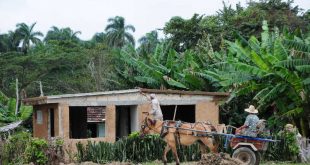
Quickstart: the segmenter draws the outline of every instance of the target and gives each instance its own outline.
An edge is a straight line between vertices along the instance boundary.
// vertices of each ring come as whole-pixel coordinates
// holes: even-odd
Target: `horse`
[[[142,135],[153,133],[160,134],[163,139],[167,144],[164,150],[163,157],[163,161],[165,165],[167,164],[167,159],[166,155],[171,149],[172,151],[177,165],[181,164],[180,163],[177,151],[177,144],[188,146],[196,142],[199,142],[201,153],[202,154],[206,153],[207,146],[211,152],[216,153],[219,145],[219,138],[213,138],[211,134],[206,134],[205,131],[210,132],[210,133],[216,131],[214,126],[208,123],[201,122],[197,123],[183,123],[172,121],[168,121],[154,120],[146,116],[141,126],[140,134]]]

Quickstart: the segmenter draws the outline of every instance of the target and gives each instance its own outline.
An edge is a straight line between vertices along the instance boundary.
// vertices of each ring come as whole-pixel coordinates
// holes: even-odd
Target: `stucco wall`
[[[55,137],[59,136],[59,111],[58,106],[55,110],[54,108],[54,125]]]
[[[138,122],[141,126],[141,124],[145,117],[145,114],[143,113],[149,112],[151,109],[151,105],[148,103],[144,103],[146,104],[141,104],[137,106],[137,110],[139,122]]]
[[[196,104],[196,122],[203,121],[208,121],[215,125],[219,123],[219,109],[218,105],[214,102],[205,101],[201,101]]]
[[[59,131],[60,129],[59,133],[60,137],[65,138],[63,139],[68,139],[70,136],[70,129],[69,112],[69,105],[64,103],[60,103],[62,104],[59,104],[58,109],[59,107],[59,115],[58,115],[60,120],[59,121]]]
[[[116,114],[116,109],[115,105],[110,105],[106,106],[106,119],[105,128],[106,126],[105,132],[106,138],[105,136],[106,141],[111,142],[115,142],[116,136],[116,130],[115,132],[116,126],[116,120],[115,122]]]
[[[49,130],[49,114],[48,109],[54,109],[54,115],[58,115],[58,109],[57,104],[48,104],[46,105],[40,105],[34,106],[33,119],[33,136],[35,137],[48,139],[49,133],[48,128]],[[59,135],[59,130],[56,128],[60,127],[58,126],[58,122],[55,121],[59,119],[56,119],[54,117],[54,128],[55,136]],[[37,123],[38,118],[37,113],[37,111],[41,111],[42,113],[42,123],[40,124]]]

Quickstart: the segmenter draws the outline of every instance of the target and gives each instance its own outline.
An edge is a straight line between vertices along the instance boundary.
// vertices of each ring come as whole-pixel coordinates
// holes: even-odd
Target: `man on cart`
[[[247,136],[254,137],[258,136],[257,135],[257,126],[259,122],[259,119],[257,115],[258,114],[258,110],[252,105],[250,105],[248,109],[247,107],[244,111],[249,113],[247,117],[246,118],[244,125],[236,129],[236,134]]]

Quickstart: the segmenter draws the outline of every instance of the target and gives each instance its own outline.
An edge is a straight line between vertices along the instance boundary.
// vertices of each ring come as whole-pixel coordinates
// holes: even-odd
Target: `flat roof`
[[[196,91],[192,91],[172,90],[168,89],[166,90],[156,89],[136,88],[138,89],[119,90],[111,91],[97,92],[87,93],[67,94],[59,95],[43,96],[39,97],[27,98],[23,99],[23,102],[26,104],[34,105],[47,103],[47,100],[52,99],[72,98],[83,97],[99,96],[108,95],[119,95],[123,94],[140,93],[140,92],[145,93],[165,94],[189,95],[194,95],[211,96],[219,98],[225,98],[229,96],[231,94],[224,92],[212,92]]]

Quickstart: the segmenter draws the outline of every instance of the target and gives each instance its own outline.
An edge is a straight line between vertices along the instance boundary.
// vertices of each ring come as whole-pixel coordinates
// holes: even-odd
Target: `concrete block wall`
[[[48,128],[49,130],[49,109],[54,109],[54,116],[58,116],[59,114],[57,113],[59,113],[57,104],[47,104],[45,105],[40,105],[34,106],[33,117],[33,136],[36,137],[41,138],[48,139],[49,133]],[[55,136],[57,136],[59,135],[59,131],[58,118],[55,117],[54,120],[54,128]],[[38,116],[37,115],[37,111],[41,111],[42,113],[42,124],[38,124],[37,121]]]
[[[116,106],[114,105],[109,105],[107,106],[106,107],[106,119],[105,128],[106,126],[105,133],[106,137],[105,138],[107,142],[115,142],[116,138]]]
[[[196,112],[195,114],[196,122],[208,121],[215,125],[219,123],[219,108],[216,102],[203,101],[196,103]]]
[[[151,109],[151,104],[149,103],[144,103],[146,104],[141,104],[137,106],[138,117],[139,123],[138,121],[139,125],[140,126],[145,117],[145,113],[149,112]]]

